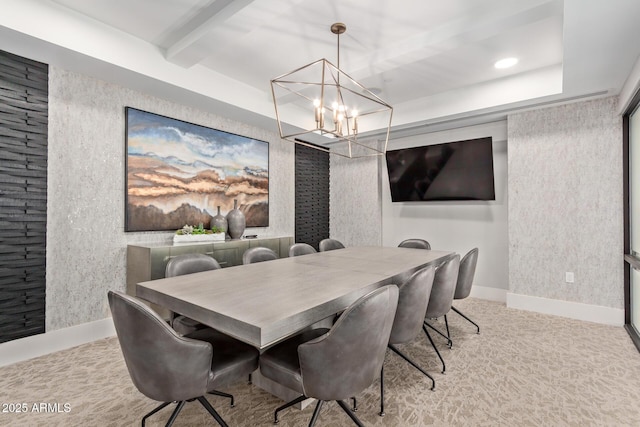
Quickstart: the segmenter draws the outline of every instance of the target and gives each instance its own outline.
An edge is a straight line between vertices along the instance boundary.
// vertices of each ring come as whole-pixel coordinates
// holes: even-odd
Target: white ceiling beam
[[[185,27],[189,28],[193,25],[193,28],[177,41],[166,49],[165,58],[169,61],[178,65],[188,68],[200,62],[206,56],[192,48],[217,25],[224,22],[246,7],[251,4],[255,0],[217,0],[199,12],[199,17],[203,14],[210,13],[210,17],[202,23],[198,25],[193,24],[198,17],[185,24]]]

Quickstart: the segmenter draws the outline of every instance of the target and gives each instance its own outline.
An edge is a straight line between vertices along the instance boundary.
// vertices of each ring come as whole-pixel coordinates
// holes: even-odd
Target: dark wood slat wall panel
[[[0,51],[0,343],[45,332],[46,262],[47,165],[48,115],[48,65]]]
[[[301,145],[296,145],[295,150],[295,241],[312,245],[317,250],[320,241],[329,237],[329,180],[330,166],[328,153]]]

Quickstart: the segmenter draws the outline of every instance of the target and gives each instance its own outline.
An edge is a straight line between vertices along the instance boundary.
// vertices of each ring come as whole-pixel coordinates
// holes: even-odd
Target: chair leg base
[[[228,398],[231,400],[230,404],[231,408],[235,406],[234,401],[234,396],[230,394],[222,392],[216,390],[213,390],[208,392],[208,394],[210,394]]]
[[[171,427],[175,421],[175,420],[181,411],[184,406],[186,402],[187,401],[180,401],[171,415],[165,427]]]
[[[221,427],[229,427],[226,423],[204,396],[201,396],[197,398],[198,400],[202,405],[213,417],[218,423]]]
[[[354,423],[360,427],[364,427],[364,426],[354,413],[353,413],[343,401],[339,400],[336,401],[346,414],[351,418]]]
[[[476,334],[480,334],[480,330],[479,325],[465,315],[460,311],[454,307],[452,305],[452,310],[459,314],[461,316],[466,320],[476,326],[477,330]]]
[[[425,322],[423,326],[423,330],[426,334],[431,344],[439,358],[443,366],[442,374],[445,374],[446,368],[445,362],[440,353],[431,336],[428,331],[427,327],[424,325],[429,325]]]
[[[447,315],[445,313],[444,318],[445,324],[447,335],[446,333],[448,340],[448,345],[450,350],[452,349],[453,341],[452,341],[448,323]]]
[[[340,400],[335,401],[351,419],[356,425],[360,427],[365,427],[362,423],[354,413],[350,409],[346,403]],[[318,400],[310,421],[308,425],[310,427],[314,426],[318,418],[321,409],[324,403],[324,400]]]
[[[410,359],[409,357],[404,354],[393,345],[389,344],[388,347],[389,348],[395,353],[406,361],[420,372],[431,380],[432,384],[431,391],[435,391],[436,384],[435,383],[435,379],[427,372]]]
[[[382,418],[385,415],[384,408],[385,391],[384,390],[384,363],[381,368],[380,379],[380,410],[379,414]]]
[[[318,400],[310,421],[309,426],[309,427],[313,427],[315,424],[319,415],[320,410],[324,402],[325,401],[319,400]]]
[[[447,339],[447,344],[451,349],[452,345],[452,341],[450,338],[448,328],[448,324],[446,321],[446,315],[444,316],[447,329],[447,334],[445,334],[432,325],[425,321],[424,324],[440,335],[444,338]]]
[[[274,424],[278,424],[279,422],[278,413],[285,409],[290,407],[307,399],[308,397],[304,395],[302,395],[297,398],[278,407],[274,412]]]
[[[144,416],[143,417],[141,423],[142,427],[146,427],[145,426],[146,419],[158,412],[173,402],[164,402],[157,407],[155,408]]]
[[[195,398],[177,402],[177,406],[172,413],[165,427],[169,427],[173,425],[177,417],[183,408],[186,402],[191,402],[197,399],[222,427],[229,427],[226,423],[217,412],[206,399],[203,395],[199,397]],[[160,405],[150,412],[143,417],[141,423],[142,427],[145,427],[146,419],[153,415],[173,402],[165,402]]]

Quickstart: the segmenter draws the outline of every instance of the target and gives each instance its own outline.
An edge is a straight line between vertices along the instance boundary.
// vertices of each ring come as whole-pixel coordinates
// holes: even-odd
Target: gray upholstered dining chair
[[[345,248],[345,247],[340,241],[333,239],[327,238],[329,239],[323,239],[319,244],[319,251],[322,252],[339,249]]]
[[[264,247],[254,247],[246,250],[243,254],[242,260],[244,265],[249,264],[260,262],[269,261],[278,259],[278,255],[271,249]]]
[[[426,321],[446,315],[451,309],[458,276],[460,260],[460,256],[457,254],[441,264],[436,270],[433,284],[426,312],[423,329],[427,337],[437,354],[443,366],[442,372],[444,375],[446,368],[445,363],[429,332],[429,328],[435,331],[447,339],[451,347],[451,341],[449,337],[449,333],[448,324],[445,317],[445,323],[447,330],[446,336]]]
[[[388,347],[390,349],[431,380],[432,384],[431,390],[435,390],[435,382],[434,378],[398,349],[395,345],[408,343],[414,340],[420,332],[423,325],[434,279],[435,267],[431,266],[416,271],[407,281],[398,286],[399,296],[397,308],[389,340]],[[380,375],[380,416],[384,416],[384,365]]]
[[[361,392],[372,384],[383,364],[398,300],[398,288],[394,285],[388,285],[375,290],[360,298],[348,307],[338,319],[331,329],[320,328],[306,331],[270,348],[260,356],[260,372],[266,377],[301,394],[300,397],[277,408],[274,417],[277,424],[279,412],[308,398],[316,398],[318,402],[313,413],[309,426],[314,426],[324,401],[336,401],[340,406],[359,427],[363,425],[343,401]]]
[[[411,238],[413,239],[407,239],[402,241],[398,246],[399,247],[411,248],[422,249],[430,250],[431,248],[429,242],[423,239]]]
[[[156,313],[138,299],[120,292],[110,291],[107,295],[117,335],[127,368],[134,384],[139,391],[149,398],[163,403],[142,418],[142,426],[144,427],[146,419],[173,402],[178,403],[166,425],[171,426],[187,401],[198,400],[221,426],[228,426],[204,396],[218,387],[246,377],[258,367],[259,353],[257,349],[209,328],[197,331],[188,337],[180,336]]]
[[[213,258],[207,255],[198,253],[193,253],[189,254],[179,255],[169,259],[165,269],[165,277],[172,277],[189,274],[205,271],[218,269],[221,268],[220,264]]]
[[[456,288],[454,295],[454,301],[457,300],[467,298],[470,294],[475,273],[479,251],[478,248],[474,248],[467,253],[462,259],[460,263],[459,271]],[[479,325],[453,306],[451,309],[457,313],[469,322],[476,326],[478,335],[480,331]]]
[[[315,253],[317,252],[314,247],[306,243],[294,243],[289,249],[289,257],[291,257],[309,254]]]
[[[168,262],[165,269],[165,277],[174,277],[189,274],[219,269],[221,268],[220,264],[213,258],[205,254],[193,253],[189,254],[179,255],[171,258]],[[172,314],[170,322],[173,328],[180,334],[185,335],[206,327],[206,326],[194,320],[179,314]]]

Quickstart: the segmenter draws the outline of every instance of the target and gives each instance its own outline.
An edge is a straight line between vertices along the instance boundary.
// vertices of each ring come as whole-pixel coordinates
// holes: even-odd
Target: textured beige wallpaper
[[[128,106],[270,142],[270,227],[250,229],[258,235],[294,235],[294,154],[292,144],[280,141],[276,133],[249,126],[202,111],[169,102],[82,75],[50,66],[49,91],[49,133],[47,269],[47,309],[46,327],[48,331],[102,319],[109,316],[106,294],[109,289],[125,290],[126,245],[132,243],[170,241],[173,233],[124,233],[124,200],[125,130],[124,107]]]
[[[622,169],[622,119],[616,113],[617,97],[577,103],[516,114],[508,116],[509,272],[510,291],[514,293],[623,309],[623,208]],[[575,283],[565,283],[565,272],[574,272]]]
[[[381,245],[381,211],[379,177],[379,157],[370,157],[355,159],[350,159],[331,155],[330,160],[330,237],[342,241],[346,246],[363,245]]]

